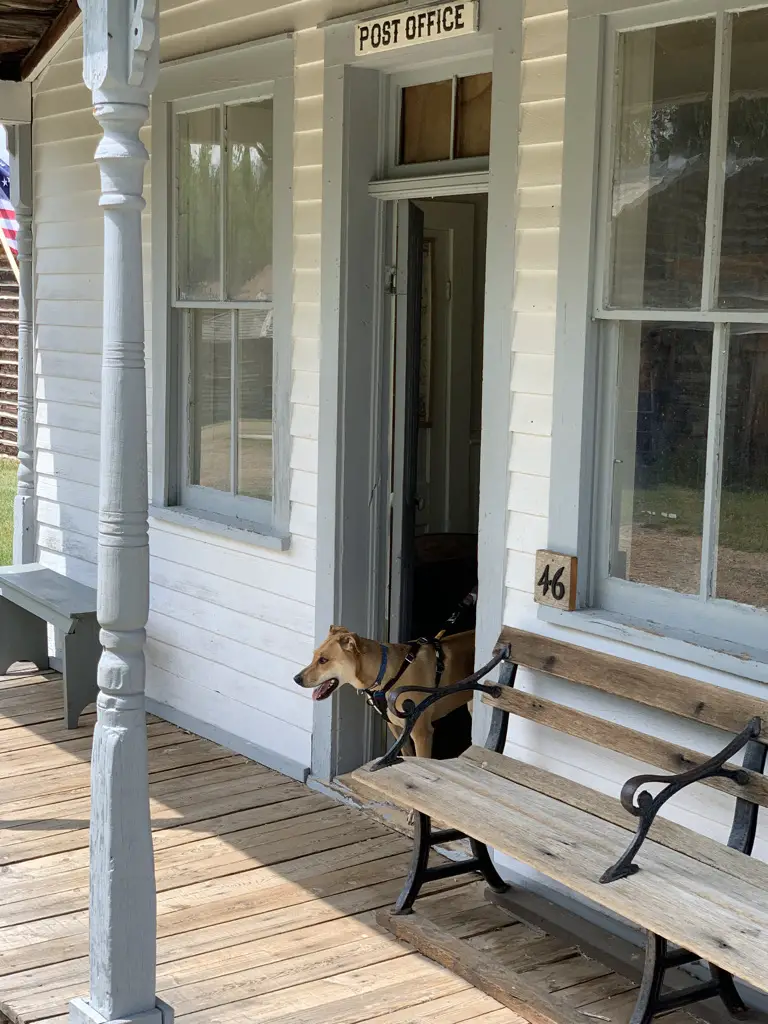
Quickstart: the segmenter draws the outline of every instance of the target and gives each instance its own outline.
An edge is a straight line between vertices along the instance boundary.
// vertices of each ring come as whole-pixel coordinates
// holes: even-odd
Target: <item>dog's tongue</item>
[[[313,690],[312,699],[316,701],[320,701],[325,699],[333,693],[339,684],[337,679],[331,679],[321,684]]]

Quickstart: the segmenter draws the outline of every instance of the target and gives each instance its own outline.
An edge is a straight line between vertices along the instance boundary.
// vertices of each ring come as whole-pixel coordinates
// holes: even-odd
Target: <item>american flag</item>
[[[18,255],[17,238],[18,224],[13,206],[10,200],[10,168],[4,161],[0,160],[0,231],[15,259]]]

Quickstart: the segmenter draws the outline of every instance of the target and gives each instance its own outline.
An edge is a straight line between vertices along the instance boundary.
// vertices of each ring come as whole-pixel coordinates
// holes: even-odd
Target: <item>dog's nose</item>
[[[300,686],[304,685],[303,684],[303,674],[304,673],[300,672],[294,676],[294,682]]]

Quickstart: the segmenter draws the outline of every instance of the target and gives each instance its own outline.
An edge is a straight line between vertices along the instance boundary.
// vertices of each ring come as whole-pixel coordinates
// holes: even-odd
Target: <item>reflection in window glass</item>
[[[768,11],[764,9],[733,15],[730,94],[719,291],[719,303],[722,308],[764,309],[768,307],[768,130],[768,62],[765,57],[768,46]]]
[[[232,314],[228,311],[193,310],[187,314],[192,328],[191,350],[192,362],[191,404],[190,426],[191,430],[191,462],[190,483],[212,488],[221,491],[231,491],[231,352]]]
[[[701,299],[711,125],[715,32],[714,18],[625,33],[621,38],[619,72],[620,84],[617,139],[612,199],[612,276],[609,301],[614,308],[699,308]]]
[[[764,328],[739,328],[735,326],[731,329],[724,436],[722,493],[720,511],[716,596],[759,607],[768,607],[768,331]]]
[[[227,261],[227,296],[233,300],[272,300],[273,190],[273,103],[269,101],[227,106]]]
[[[492,73],[487,73],[460,78],[457,85],[457,94],[456,115],[457,119],[456,136],[456,158],[466,158],[488,156],[490,152],[492,89]]]
[[[177,137],[178,215],[177,224],[178,246],[178,299],[207,300],[221,298],[220,252],[221,150],[221,122],[220,109],[216,107],[177,116]]]
[[[621,329],[620,342],[612,522],[613,539],[610,572],[615,577],[689,594],[699,592],[712,340],[712,329],[708,326],[625,323]]]
[[[272,433],[273,329],[272,309],[253,311],[240,310],[238,318],[238,493],[252,497],[270,500],[272,495],[273,438]]]
[[[402,90],[401,133],[401,163],[406,164],[446,160],[451,159],[453,80],[449,80],[407,87]]]

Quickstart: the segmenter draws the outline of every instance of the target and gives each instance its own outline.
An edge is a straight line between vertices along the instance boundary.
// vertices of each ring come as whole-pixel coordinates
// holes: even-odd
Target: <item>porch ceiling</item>
[[[35,66],[57,41],[78,15],[79,11],[77,0],[0,0],[0,79],[18,81],[28,76]]]

